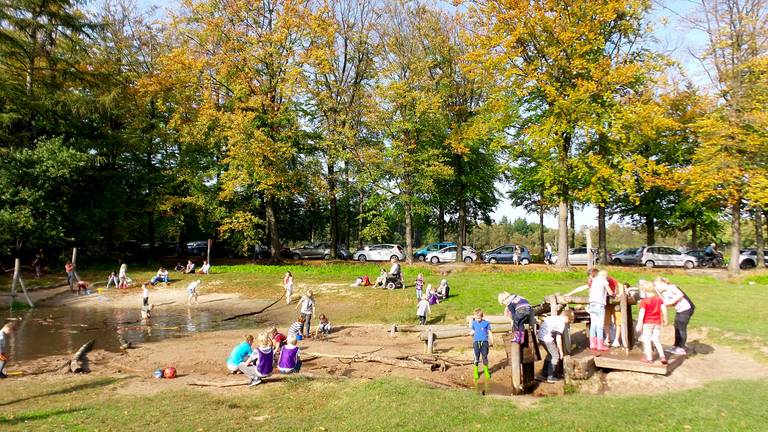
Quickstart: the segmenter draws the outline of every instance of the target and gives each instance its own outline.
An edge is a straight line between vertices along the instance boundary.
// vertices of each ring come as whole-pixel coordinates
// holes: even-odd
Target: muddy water
[[[139,309],[96,309],[59,307],[53,308],[42,307],[30,310],[15,311],[11,313],[7,310],[0,311],[0,323],[9,317],[21,317],[15,335],[8,342],[11,358],[16,361],[30,360],[47,356],[73,353],[83,344],[92,339],[96,340],[96,349],[104,349],[110,351],[119,351],[121,344],[118,331],[125,341],[135,344],[155,341],[187,335],[191,333],[252,327],[256,321],[250,317],[221,323],[222,319],[232,315],[231,312],[219,310],[204,310],[197,308],[183,309],[155,309],[150,320],[142,323]]]

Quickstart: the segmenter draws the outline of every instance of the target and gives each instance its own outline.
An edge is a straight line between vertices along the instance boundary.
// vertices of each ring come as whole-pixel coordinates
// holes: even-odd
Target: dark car
[[[504,245],[485,253],[483,256],[483,261],[490,264],[503,263],[513,263],[513,257],[516,246],[520,248],[519,264],[526,265],[531,263],[532,259],[529,249],[521,245],[509,244],[511,245]]]
[[[186,244],[187,252],[189,255],[196,256],[206,256],[208,248],[208,244],[207,240],[201,240],[199,241],[191,241]]]

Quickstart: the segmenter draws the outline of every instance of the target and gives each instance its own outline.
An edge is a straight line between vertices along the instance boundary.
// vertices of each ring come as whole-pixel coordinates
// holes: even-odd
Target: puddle
[[[96,348],[118,352],[121,344],[117,331],[121,331],[124,341],[136,344],[184,336],[191,333],[252,327],[255,319],[243,319],[221,322],[223,318],[231,316],[231,311],[219,310],[204,310],[199,308],[181,309],[170,309],[156,308],[149,323],[142,323],[140,309],[95,309],[62,307],[52,308],[43,307],[29,310],[15,311],[11,314],[8,310],[0,310],[0,323],[9,317],[21,317],[14,337],[7,341],[11,357],[15,361],[32,360],[51,355],[73,354],[81,345],[92,339],[96,339]]]

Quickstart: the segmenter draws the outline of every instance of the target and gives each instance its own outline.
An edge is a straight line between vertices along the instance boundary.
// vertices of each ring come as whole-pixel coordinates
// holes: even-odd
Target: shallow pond
[[[151,319],[142,323],[140,309],[61,307],[43,307],[26,310],[15,310],[11,313],[8,309],[0,310],[0,323],[11,316],[21,318],[14,336],[7,341],[12,360],[19,361],[41,358],[50,355],[72,354],[82,345],[92,339],[96,340],[95,348],[111,351],[120,351],[120,333],[125,341],[133,343],[149,342],[182,336],[197,332],[234,329],[253,326],[256,319],[250,318],[222,321],[225,318],[233,315],[232,311],[220,310],[206,310],[198,307],[165,309],[160,307],[153,310]]]

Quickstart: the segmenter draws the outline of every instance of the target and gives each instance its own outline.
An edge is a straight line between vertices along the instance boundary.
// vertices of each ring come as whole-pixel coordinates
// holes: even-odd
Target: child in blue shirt
[[[233,348],[226,362],[228,370],[233,374],[238,372],[240,363],[245,362],[252,353],[252,345],[254,338],[252,335],[245,335],[245,341]]]
[[[478,369],[481,356],[482,358],[484,375],[486,380],[490,380],[490,373],[488,367],[488,359],[489,345],[493,345],[493,335],[491,331],[490,323],[484,319],[484,315],[482,310],[478,308],[474,310],[474,318],[471,323],[471,333],[473,337],[474,363],[473,372],[473,376],[475,380],[479,380],[479,371]]]

